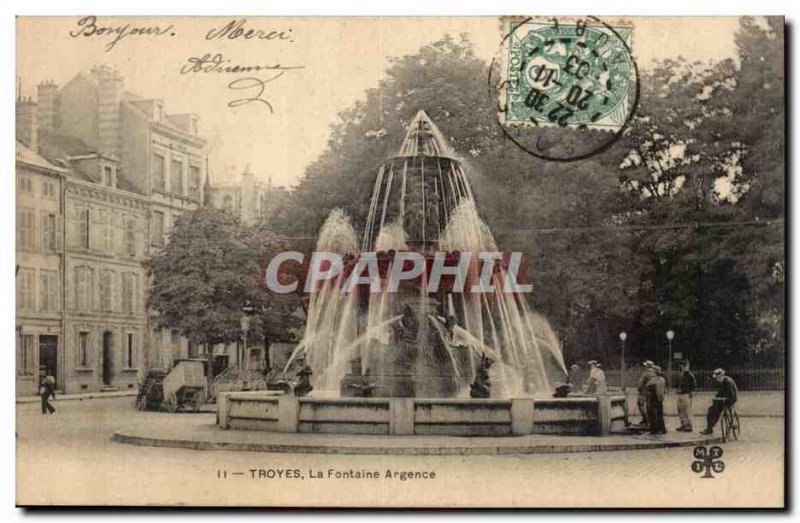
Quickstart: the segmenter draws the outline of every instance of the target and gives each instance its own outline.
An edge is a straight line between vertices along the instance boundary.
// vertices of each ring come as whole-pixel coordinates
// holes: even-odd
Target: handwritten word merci
[[[468,290],[472,293],[532,293],[532,286],[517,284],[522,252],[511,252],[506,256],[500,252],[479,252],[474,259],[471,252],[437,252],[432,256],[426,257],[415,251],[366,252],[359,254],[357,258],[351,256],[346,259],[336,253],[316,251],[312,255],[303,291],[310,294],[325,281],[342,278],[341,293],[351,293],[361,286],[368,287],[370,293],[380,293],[385,290],[389,293],[397,293],[402,282],[424,281],[423,287],[427,293],[437,293],[444,278],[452,279],[452,292],[464,293],[467,281],[478,279]],[[281,266],[289,261],[303,265],[304,254],[296,251],[287,251],[274,256],[270,261],[264,273],[265,282],[269,290],[278,294],[295,293],[298,288],[298,281],[283,283],[279,281]],[[500,262],[507,269],[498,273],[496,262]],[[496,288],[494,283],[502,283],[502,288]]]
[[[206,40],[224,39],[233,40],[240,38],[246,40],[291,40],[292,29],[280,30],[265,30],[246,27],[247,19],[241,19],[232,21],[219,28],[212,29],[206,33]]]
[[[171,24],[164,27],[156,25],[135,27],[130,24],[115,26],[106,26],[98,25],[98,21],[96,16],[87,16],[76,21],[78,28],[69,32],[70,37],[74,38],[83,37],[102,37],[111,38],[110,42],[106,44],[105,51],[109,52],[121,41],[126,38],[133,36],[159,37],[164,35],[175,36],[174,26]]]

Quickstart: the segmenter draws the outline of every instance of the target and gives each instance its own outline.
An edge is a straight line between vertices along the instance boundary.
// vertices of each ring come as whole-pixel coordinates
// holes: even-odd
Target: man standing
[[[692,421],[693,417],[692,402],[692,397],[693,393],[696,388],[696,379],[689,369],[689,361],[684,359],[681,365],[682,373],[679,384],[677,405],[679,417],[681,425],[675,430],[686,432],[692,432]]]
[[[646,387],[649,381],[654,375],[652,368],[654,364],[651,360],[646,360],[643,364],[643,370],[637,382],[637,387],[638,393],[637,404],[641,417],[640,426],[649,426],[647,414],[647,400]]]
[[[590,368],[586,389],[586,394],[602,394],[606,393],[606,380],[604,372],[602,371],[600,363],[595,360],[588,361]]]
[[[655,365],[651,367],[652,375],[645,388],[647,403],[647,417],[650,423],[650,434],[657,435],[666,434],[663,407],[663,402],[666,392],[666,380],[659,366]]]
[[[48,414],[52,414],[55,412],[55,408],[50,404],[49,399],[52,395],[53,400],[55,400],[54,388],[55,380],[49,373],[40,383],[39,393],[41,400],[41,405],[42,415]]]
[[[706,429],[700,432],[700,434],[709,435],[713,433],[713,429],[726,406],[733,406],[736,402],[738,398],[738,389],[734,380],[726,375],[722,368],[718,368],[713,371],[713,377],[718,385],[717,393],[707,413],[707,424]]]

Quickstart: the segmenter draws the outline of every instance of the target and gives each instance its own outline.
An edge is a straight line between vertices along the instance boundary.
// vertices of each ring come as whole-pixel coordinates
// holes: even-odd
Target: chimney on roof
[[[101,153],[120,159],[121,145],[121,124],[120,105],[122,100],[123,86],[123,78],[118,71],[108,66],[96,66],[91,69],[91,74],[98,86],[97,98],[98,108],[98,147]]]
[[[47,81],[40,83],[37,87],[38,114],[39,126],[42,129],[51,130],[55,129],[56,105],[55,107],[58,87],[51,79]]]
[[[26,98],[19,97],[16,103],[16,132],[17,138],[33,151],[38,151],[38,115],[37,104],[30,97]]]

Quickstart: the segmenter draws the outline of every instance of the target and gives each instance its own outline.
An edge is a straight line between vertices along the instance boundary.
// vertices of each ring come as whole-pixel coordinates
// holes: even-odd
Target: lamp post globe
[[[666,333],[666,337],[668,341],[668,351],[667,374],[667,390],[671,390],[672,386],[672,341],[675,335],[674,331],[670,329]]]

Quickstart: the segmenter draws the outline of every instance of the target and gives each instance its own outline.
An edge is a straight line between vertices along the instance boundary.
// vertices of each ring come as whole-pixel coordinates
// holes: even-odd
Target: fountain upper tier
[[[453,149],[424,111],[418,111],[396,155],[388,160],[380,167],[373,190],[362,246],[362,250],[400,249],[411,245],[425,248],[437,246],[440,235],[445,228],[452,213],[463,199],[472,199],[472,191],[461,164],[454,156]],[[394,236],[387,236],[386,231],[396,230],[398,234]]]

